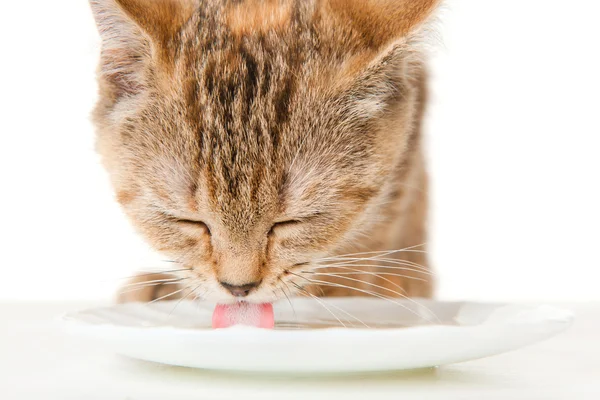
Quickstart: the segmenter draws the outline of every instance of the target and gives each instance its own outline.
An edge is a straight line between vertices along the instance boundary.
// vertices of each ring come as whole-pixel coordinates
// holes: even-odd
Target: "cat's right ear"
[[[151,65],[163,65],[168,64],[169,58],[168,50],[170,42],[174,40],[184,23],[189,20],[196,8],[194,0],[89,0],[102,42],[100,66],[100,77],[112,87],[116,97],[135,94],[143,90],[146,85],[145,74],[147,68]]]

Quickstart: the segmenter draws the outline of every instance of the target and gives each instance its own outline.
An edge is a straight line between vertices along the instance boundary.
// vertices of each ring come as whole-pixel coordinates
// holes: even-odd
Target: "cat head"
[[[388,184],[409,153],[418,109],[418,87],[422,67],[413,37],[435,8],[436,0],[220,0],[90,0],[102,40],[102,50],[99,71],[100,99],[93,115],[97,128],[97,145],[120,202],[132,222],[153,247],[189,268],[196,282],[198,295],[220,302],[234,301],[230,287],[249,287],[248,301],[270,301],[279,296],[280,279],[300,266],[309,265],[373,229]]]

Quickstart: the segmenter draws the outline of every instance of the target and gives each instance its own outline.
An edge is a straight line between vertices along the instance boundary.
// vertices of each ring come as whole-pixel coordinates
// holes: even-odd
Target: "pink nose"
[[[261,282],[260,282],[255,282],[243,285],[232,285],[225,282],[220,282],[220,284],[230,292],[233,296],[238,297],[247,297],[251,290],[257,287]]]

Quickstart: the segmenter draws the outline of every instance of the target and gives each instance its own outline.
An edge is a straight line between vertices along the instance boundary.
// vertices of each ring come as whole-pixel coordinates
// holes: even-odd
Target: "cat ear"
[[[387,52],[373,59],[368,63],[361,66],[359,72],[346,78],[339,96],[344,105],[344,114],[348,120],[357,123],[366,122],[373,118],[379,117],[401,99],[406,99],[408,94],[407,78],[411,74],[407,71],[410,67],[406,60],[410,50],[403,46],[395,46]]]
[[[323,11],[334,19],[334,25],[346,28],[353,33],[351,38],[347,38],[348,42],[359,41],[364,46],[373,49],[382,49],[393,42],[409,36],[420,28],[430,17],[439,4],[441,0],[322,0]]]
[[[194,0],[89,0],[102,41],[100,73],[105,80],[114,87],[118,95],[138,93],[144,86],[143,72],[146,63],[151,59],[159,61],[168,61],[169,55],[167,51],[169,42],[173,40],[183,25],[191,16],[196,8]]]
[[[419,59],[419,54],[414,45],[416,35],[431,16],[439,4],[439,0],[321,0],[324,32],[340,48],[347,53],[347,61],[341,76],[342,97],[346,100],[347,114],[352,118],[358,118],[364,121],[381,114],[409,94],[410,79],[420,80],[423,72]]]

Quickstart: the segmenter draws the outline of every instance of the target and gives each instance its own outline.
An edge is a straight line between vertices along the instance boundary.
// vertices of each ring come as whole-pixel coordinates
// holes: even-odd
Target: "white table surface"
[[[291,377],[219,373],[166,366],[122,358],[77,342],[63,334],[56,318],[66,312],[91,306],[83,303],[0,303],[0,315],[3,321],[0,327],[0,399],[11,400],[69,400],[117,399],[122,400],[157,399],[166,400],[199,399],[358,399],[365,400],[388,399],[566,399],[573,400],[600,399],[600,304],[582,304],[560,305],[576,312],[575,323],[569,331],[545,342],[514,352],[486,359],[428,370],[361,376],[331,377]]]

